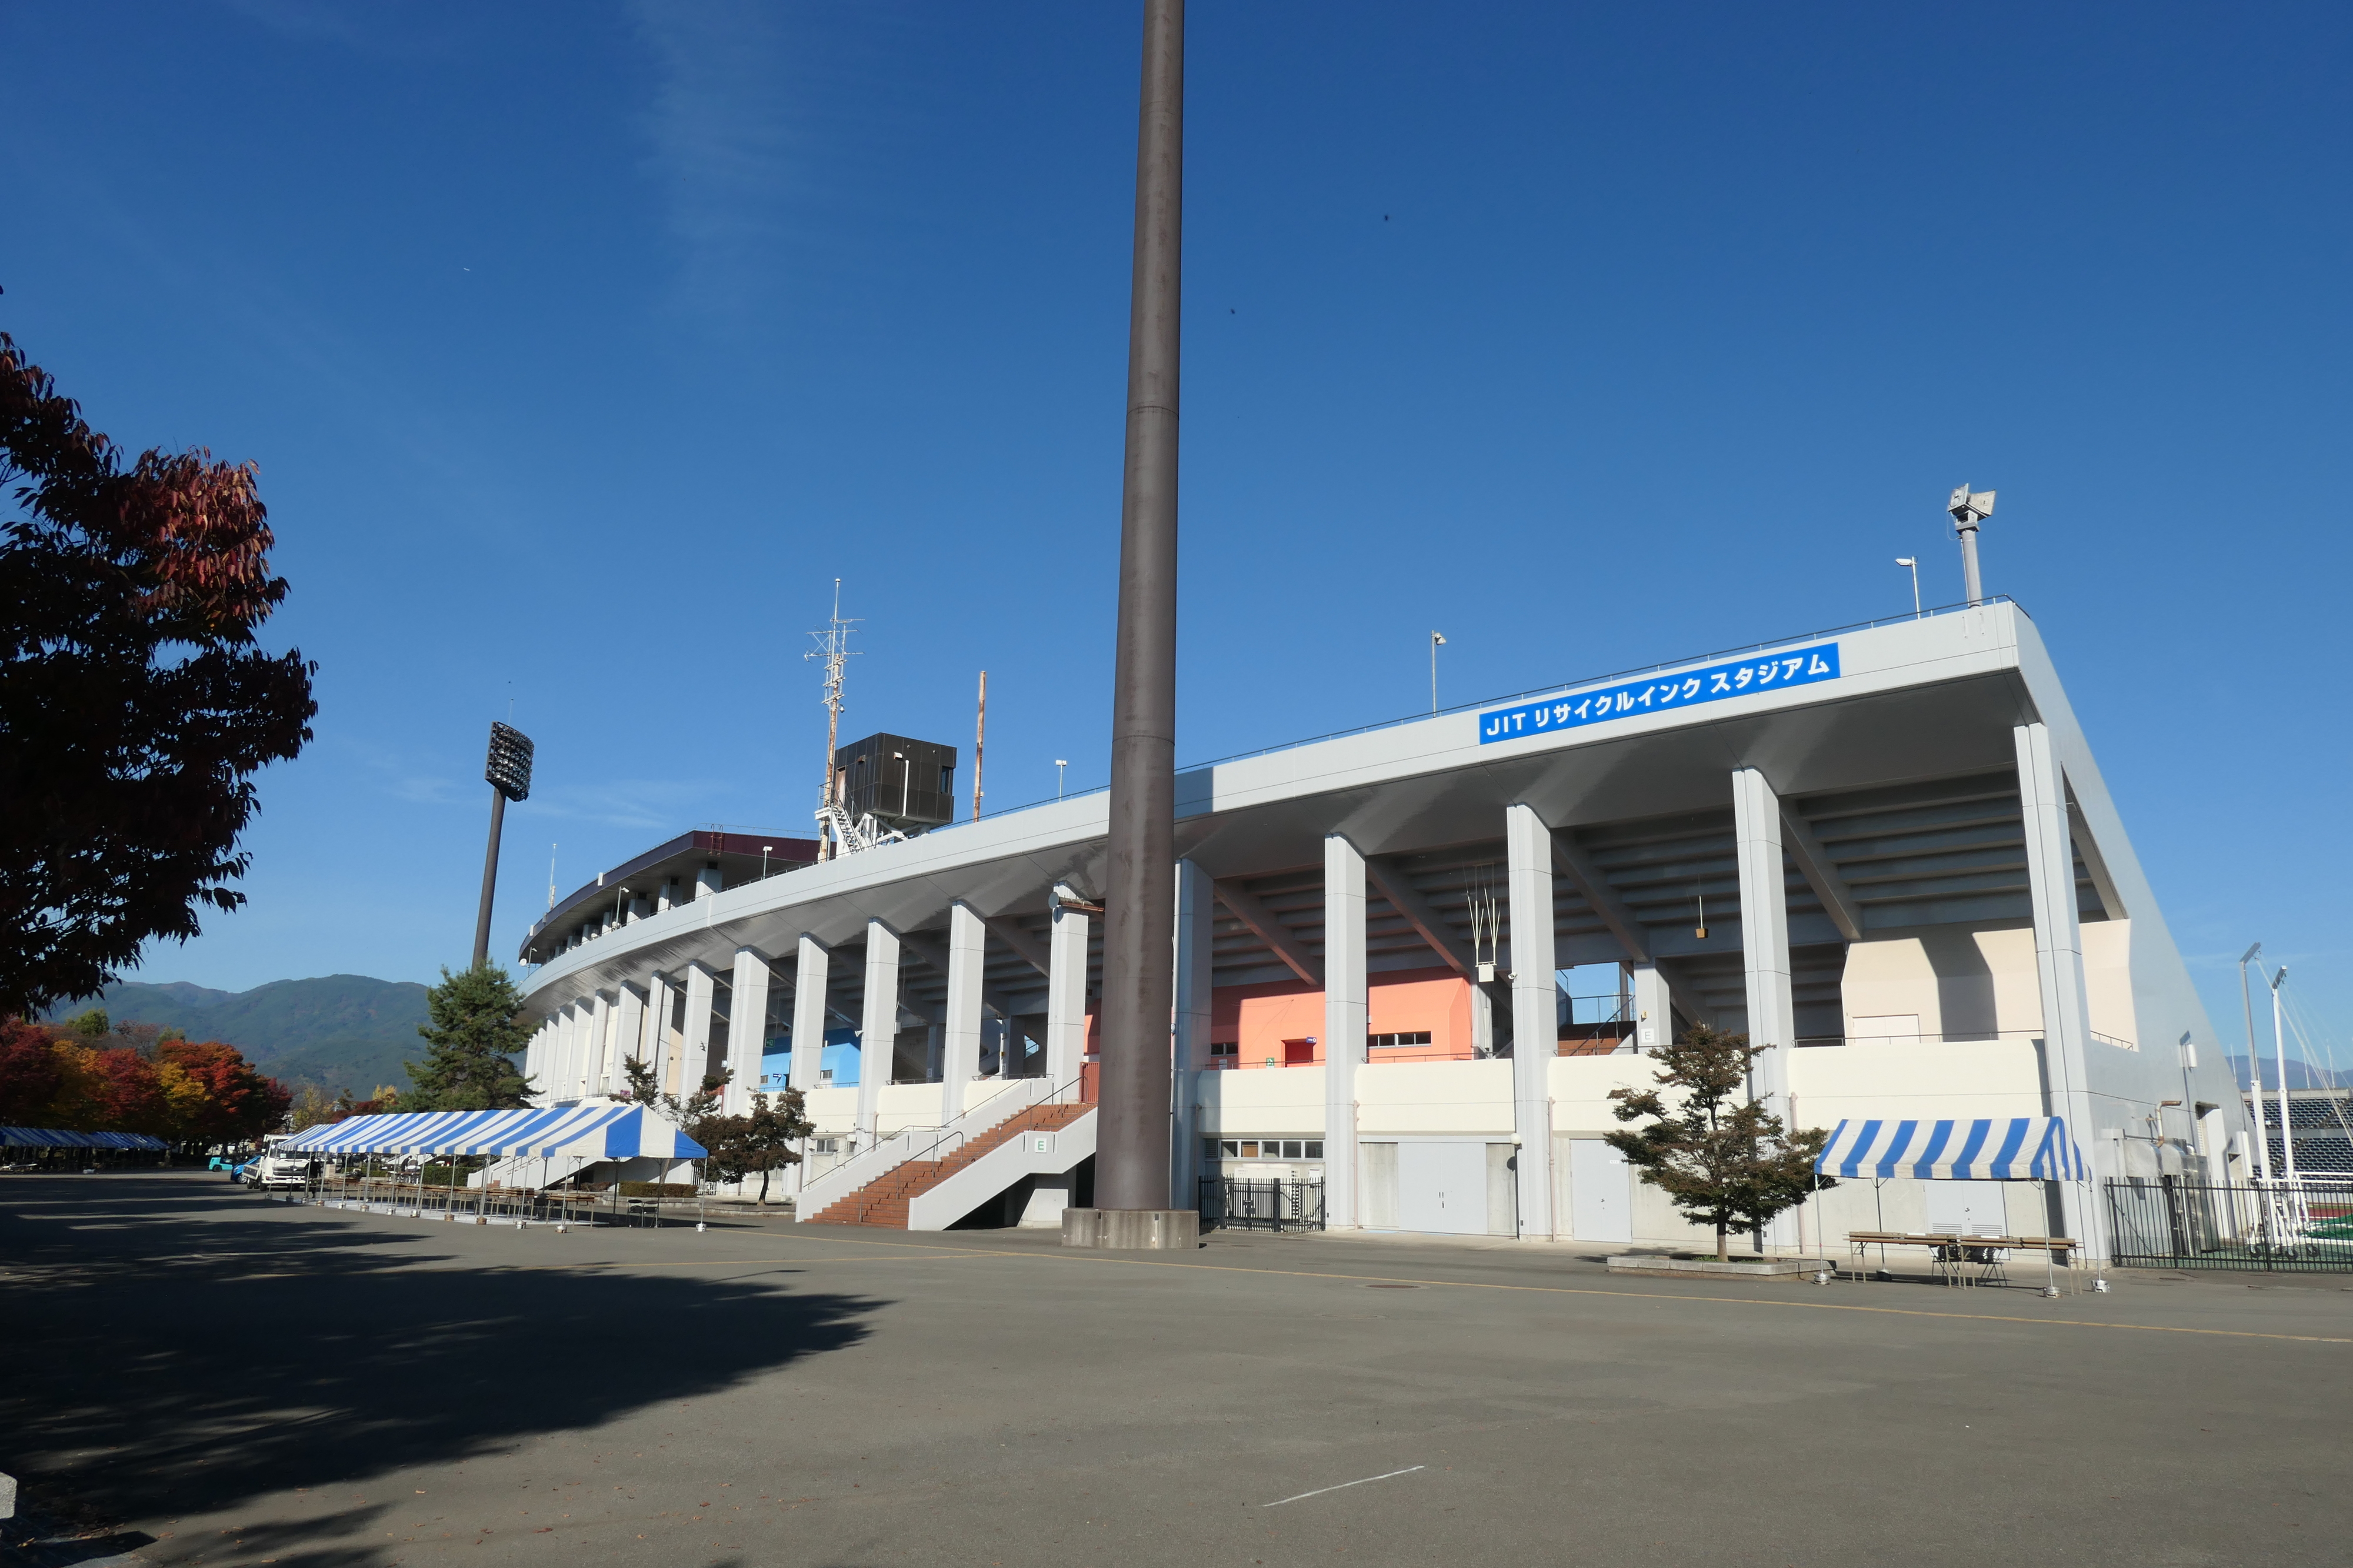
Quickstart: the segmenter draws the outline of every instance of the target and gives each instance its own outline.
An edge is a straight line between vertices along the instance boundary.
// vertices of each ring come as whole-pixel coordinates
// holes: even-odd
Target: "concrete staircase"
[[[961,1142],[954,1151],[940,1160],[907,1160],[808,1217],[808,1223],[864,1226],[902,1229],[911,1228],[911,1213],[915,1201],[1019,1138],[1034,1134],[1060,1132],[1095,1110],[1087,1103],[1046,1103],[1030,1106]]]

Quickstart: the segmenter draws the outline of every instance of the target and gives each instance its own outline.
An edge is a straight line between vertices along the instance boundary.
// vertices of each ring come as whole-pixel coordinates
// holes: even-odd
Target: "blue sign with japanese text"
[[[1840,673],[1839,647],[1835,642],[1792,652],[1760,655],[1697,670],[1650,677],[1631,682],[1481,713],[1479,736],[1482,744],[1585,726],[1612,719],[1686,707],[1746,694],[1837,679]]]

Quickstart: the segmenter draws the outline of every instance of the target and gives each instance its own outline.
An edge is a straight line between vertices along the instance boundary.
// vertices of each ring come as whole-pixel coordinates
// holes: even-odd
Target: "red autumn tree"
[[[50,1034],[45,1029],[17,1018],[0,1018],[0,1125],[36,1125],[58,1096],[64,1082],[63,1069],[56,1055]]]
[[[256,630],[288,592],[266,561],[274,541],[248,466],[215,462],[207,452],[146,452],[132,463],[0,332],[0,1015],[32,1015],[57,998],[97,994],[154,937],[185,940],[199,931],[198,910],[234,910],[245,899],[232,885],[250,863],[236,845],[256,805],[251,775],[269,761],[291,759],[311,738],[312,666],[295,650],[272,655],[257,646]]]
[[[195,1042],[165,1041],[158,1048],[160,1068],[175,1071],[203,1091],[202,1102],[178,1120],[170,1135],[184,1142],[206,1144],[249,1140],[280,1127],[291,1106],[291,1094],[285,1085],[259,1072],[235,1047],[218,1041]]]

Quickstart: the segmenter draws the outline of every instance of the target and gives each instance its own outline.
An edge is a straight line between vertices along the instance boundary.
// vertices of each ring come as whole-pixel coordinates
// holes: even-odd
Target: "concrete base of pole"
[[[1063,1247],[1116,1250],[1192,1250],[1200,1245],[1201,1216],[1192,1210],[1121,1210],[1072,1207],[1061,1212]]]

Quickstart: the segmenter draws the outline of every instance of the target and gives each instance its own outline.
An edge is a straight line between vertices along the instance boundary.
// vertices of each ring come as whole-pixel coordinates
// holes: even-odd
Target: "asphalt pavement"
[[[2118,1276],[2109,1295],[1841,1281],[1831,1285],[1613,1279],[1579,1250],[1501,1242],[1218,1234],[1190,1255],[1069,1254],[1037,1232],[895,1233],[785,1225],[522,1233],[286,1205],[195,1173],[0,1178],[0,1468],[25,1478],[36,1505],[91,1532],[40,1548],[40,1563],[349,1565],[1022,1564],[1945,1563],[2337,1563],[2353,1548],[2353,1490],[2346,1473],[2353,1276]]]

